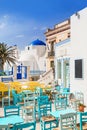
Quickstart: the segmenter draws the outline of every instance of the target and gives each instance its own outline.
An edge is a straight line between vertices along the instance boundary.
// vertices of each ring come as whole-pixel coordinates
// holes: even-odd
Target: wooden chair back
[[[84,125],[82,124],[85,123],[87,123],[87,112],[81,112],[80,115],[80,130],[83,130]],[[87,124],[86,124],[86,128],[84,129],[87,129]]]
[[[63,97],[62,94],[56,94],[55,97],[55,109],[57,110],[66,109],[67,107],[67,99],[64,95]]]
[[[46,96],[42,96],[38,97],[37,102],[37,110],[39,118],[39,119],[43,116],[45,116],[49,114],[50,114],[50,113],[52,109],[52,104],[49,100],[48,96],[44,95]]]
[[[38,96],[42,96],[43,95],[43,91],[42,88],[38,87],[37,87],[35,91],[36,95]]]
[[[29,117],[29,118],[33,118],[31,119],[35,121],[35,97],[25,97],[24,100],[24,104],[23,115],[25,115]]]
[[[13,115],[19,115],[19,106],[5,106],[4,109],[4,115],[5,117]]]
[[[66,113],[68,114],[60,115],[60,130],[77,130],[76,123],[77,125],[77,113]]]
[[[36,122],[29,122],[25,123],[17,124],[15,126],[15,130],[23,130],[23,128],[28,128],[30,130],[36,130]]]
[[[9,124],[7,125],[0,125],[0,130],[10,130],[10,125]]]

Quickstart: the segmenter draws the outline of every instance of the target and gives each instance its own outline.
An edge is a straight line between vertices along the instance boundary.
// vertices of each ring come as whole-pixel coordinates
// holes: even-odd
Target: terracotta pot
[[[79,106],[79,110],[80,112],[84,112],[84,110],[85,106]]]

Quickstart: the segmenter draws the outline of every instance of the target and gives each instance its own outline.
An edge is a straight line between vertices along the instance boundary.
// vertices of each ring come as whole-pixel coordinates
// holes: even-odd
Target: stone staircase
[[[54,69],[50,69],[50,70],[41,75],[39,80],[38,81],[38,82],[43,83],[46,85],[50,84],[48,83],[52,84],[54,80]]]

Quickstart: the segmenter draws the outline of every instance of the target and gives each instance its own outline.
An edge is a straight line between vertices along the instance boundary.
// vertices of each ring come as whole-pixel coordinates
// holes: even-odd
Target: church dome
[[[29,45],[35,46],[33,45],[37,46],[36,45],[46,46],[46,44],[42,41],[38,39],[34,41],[32,41]]]

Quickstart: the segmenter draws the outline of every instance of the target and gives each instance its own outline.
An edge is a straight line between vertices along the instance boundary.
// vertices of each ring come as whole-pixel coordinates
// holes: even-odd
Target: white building
[[[87,105],[86,99],[87,101],[87,8],[84,9],[71,16],[71,53],[70,68],[71,68],[70,71],[70,81],[71,91],[82,91],[84,94],[85,102]]]
[[[85,104],[87,104],[86,99],[87,101],[87,8],[84,8],[84,9],[71,16],[70,21],[71,28],[70,31],[71,35],[70,39],[67,39],[63,41],[58,43],[55,47],[55,78],[58,82],[59,84],[64,86],[65,87],[69,87],[69,85],[72,92],[79,91],[83,92],[84,94],[84,98]]]
[[[29,45],[25,47],[25,50],[21,51],[21,54],[19,59],[20,63],[24,66],[30,66],[30,74],[34,76],[40,76],[40,74],[41,74],[45,71],[46,67],[45,65],[46,65],[45,57],[46,49],[46,44],[43,42],[37,39],[37,40],[34,41],[29,44]]]

